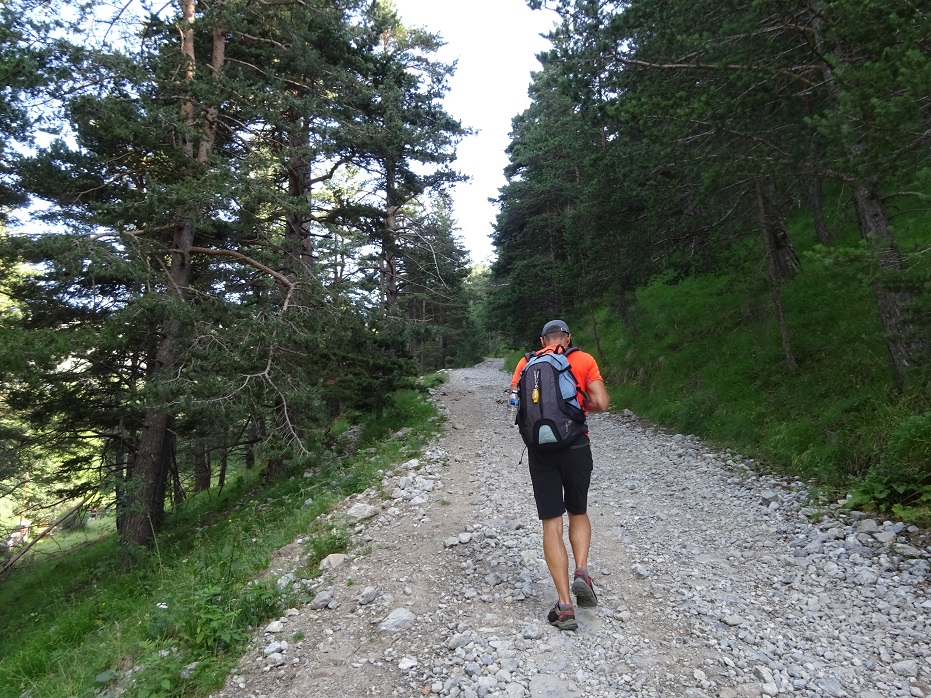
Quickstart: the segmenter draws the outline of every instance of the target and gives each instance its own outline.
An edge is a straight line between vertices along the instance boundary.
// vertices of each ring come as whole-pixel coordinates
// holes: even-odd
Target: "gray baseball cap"
[[[566,333],[571,334],[567,324],[562,320],[556,320],[548,321],[544,326],[540,336],[544,337],[549,334],[561,331]]]

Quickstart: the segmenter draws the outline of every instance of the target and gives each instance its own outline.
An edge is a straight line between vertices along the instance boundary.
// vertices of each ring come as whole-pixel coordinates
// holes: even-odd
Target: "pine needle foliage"
[[[929,244],[928,92],[921,84],[931,73],[927,9],[903,0],[877,4],[842,1],[726,4],[677,0],[556,0],[544,4],[561,16],[533,81],[530,106],[515,119],[494,239],[498,250],[485,317],[488,334],[500,333],[512,347],[533,347],[538,326],[551,317],[566,317],[581,344],[603,358],[618,402],[666,426],[734,445],[778,467],[846,490],[868,481],[871,492],[853,499],[925,519],[931,456],[926,449],[931,315]]]

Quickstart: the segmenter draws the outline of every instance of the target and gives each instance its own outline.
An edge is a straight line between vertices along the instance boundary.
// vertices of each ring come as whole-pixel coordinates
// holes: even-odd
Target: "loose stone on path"
[[[418,458],[399,459],[378,486],[350,498],[341,510],[352,526],[353,543],[341,564],[326,567],[318,579],[282,576],[308,596],[300,615],[266,624],[218,698],[433,695],[454,698],[738,698],[780,696],[868,698],[931,697],[931,600],[928,596],[929,551],[922,531],[810,498],[807,482],[770,476],[734,451],[717,452],[690,435],[663,433],[616,404],[613,413],[589,417],[595,468],[588,507],[593,529],[591,561],[600,607],[577,610],[579,631],[562,633],[544,619],[556,596],[542,553],[542,541],[519,435],[504,422],[503,390],[508,378],[497,359],[449,373],[450,383],[430,390],[446,420],[443,435]]]

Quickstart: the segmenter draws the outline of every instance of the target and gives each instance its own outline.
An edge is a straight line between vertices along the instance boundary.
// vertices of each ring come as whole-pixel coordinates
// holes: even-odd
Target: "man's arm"
[[[512,375],[510,386],[510,390],[515,390],[517,387],[521,372],[524,367],[527,363],[526,357],[522,357],[519,361]]]
[[[594,413],[607,411],[609,404],[609,397],[603,380],[597,380],[589,383],[587,387],[587,399],[584,403],[584,407],[586,411]]]

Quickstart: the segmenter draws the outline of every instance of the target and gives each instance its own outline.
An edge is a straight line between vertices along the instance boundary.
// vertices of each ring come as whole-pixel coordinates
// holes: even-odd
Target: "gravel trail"
[[[923,531],[836,508],[809,506],[805,484],[757,474],[744,458],[711,450],[694,437],[661,433],[623,411],[589,417],[595,466],[589,501],[593,532],[590,568],[600,602],[597,609],[576,609],[580,630],[566,633],[549,626],[544,616],[557,598],[545,564],[522,444],[515,428],[505,425],[503,395],[508,379],[497,359],[454,372],[434,396],[446,418],[444,434],[422,457],[385,473],[381,487],[350,498],[332,520],[348,520],[354,532],[350,553],[324,561],[328,569],[319,579],[301,580],[293,572],[300,564],[300,540],[283,550],[272,564],[281,584],[303,585],[315,600],[263,628],[217,698],[349,696],[422,696],[534,698],[612,697],[713,698],[789,696],[881,698],[931,696],[931,600],[928,596],[929,549],[919,542]]]

